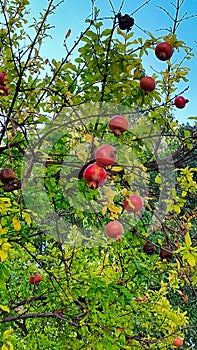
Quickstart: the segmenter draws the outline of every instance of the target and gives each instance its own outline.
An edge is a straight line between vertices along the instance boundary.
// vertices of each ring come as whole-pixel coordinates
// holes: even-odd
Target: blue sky
[[[86,27],[85,19],[91,14],[91,0],[65,0],[58,8],[55,13],[50,19],[50,23],[56,27],[51,32],[53,40],[47,41],[42,52],[44,56],[61,60],[65,53],[63,46],[64,35],[70,27],[72,31],[67,43],[70,49],[74,41]],[[184,93],[184,97],[189,99],[189,102],[183,110],[175,109],[175,118],[181,122],[186,122],[188,116],[197,116],[197,105],[196,90],[197,86],[196,79],[196,71],[197,65],[196,61],[197,53],[197,39],[196,35],[197,29],[197,16],[182,22],[177,32],[178,40],[182,40],[193,49],[195,56],[191,61],[184,62],[191,70],[188,83],[178,85],[177,94],[189,85],[189,90]],[[172,27],[172,22],[169,18],[158,6],[162,6],[173,16],[175,12],[175,8],[170,3],[176,3],[177,0],[167,1],[169,0],[151,0],[149,4],[144,7],[133,15],[136,24],[133,28],[136,37],[148,38],[137,26],[151,32],[156,36],[161,36],[167,34],[166,28]],[[157,69],[163,69],[166,63],[162,62],[157,62],[152,53],[144,58],[144,67],[148,76],[153,73],[151,66]],[[96,7],[101,9],[100,18],[113,16],[113,12],[108,0],[95,0]],[[123,5],[122,14],[133,12],[146,1],[141,0],[125,0]],[[197,0],[185,0],[181,10],[182,15],[187,12],[187,16],[197,14]],[[30,0],[33,15],[37,17],[40,10],[47,6],[48,0]],[[118,12],[122,0],[111,0],[116,13]],[[183,50],[172,56],[172,61],[183,57]],[[104,20],[104,24],[108,27],[112,25],[112,20]]]

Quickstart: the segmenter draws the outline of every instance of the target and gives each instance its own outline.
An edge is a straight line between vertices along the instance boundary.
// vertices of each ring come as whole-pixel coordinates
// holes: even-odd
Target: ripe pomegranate
[[[106,180],[107,176],[107,174],[104,168],[101,167],[96,164],[89,164],[83,172],[83,178],[88,185],[90,189],[94,189],[104,184]]]
[[[0,85],[0,95],[7,95],[5,96],[9,95],[10,91],[7,86],[3,85]]]
[[[158,59],[162,61],[165,61],[170,59],[173,53],[173,50],[171,45],[167,42],[162,42],[157,45],[155,50],[155,54]]]
[[[31,275],[30,274],[29,280],[30,284],[34,284],[34,277]]]
[[[40,274],[36,273],[35,272],[34,279],[34,284],[38,285],[40,282],[42,278],[42,276]]]
[[[4,183],[8,183],[8,182],[13,180],[15,179],[15,175],[12,169],[8,168],[5,168],[1,170],[0,175],[0,181]]]
[[[190,100],[186,99],[182,96],[177,96],[174,101],[175,106],[180,109],[184,108],[186,103],[190,102],[188,101]]]
[[[4,85],[7,80],[6,77],[5,79],[6,73],[4,72],[0,72],[0,85]]]
[[[97,165],[102,166],[108,166],[114,164],[117,160],[117,154],[115,149],[112,145],[108,144],[104,144],[97,149],[95,153],[95,158]]]
[[[146,76],[144,77],[140,80],[140,85],[141,89],[145,91],[145,94],[147,94],[155,89],[156,85],[155,81],[152,77]]]
[[[124,209],[127,210],[128,213],[132,213],[132,212],[136,215],[138,214],[140,209],[143,207],[144,203],[142,198],[138,195],[132,195],[130,196],[124,200]]]
[[[124,116],[120,115],[115,115],[117,116],[112,117],[109,122],[109,127],[114,133],[114,134],[118,136],[119,135],[123,133],[128,129],[129,125],[128,121]]]
[[[108,223],[105,228],[106,233],[108,237],[113,238],[119,239],[119,238],[124,231],[123,227],[121,223],[117,221],[112,221]]]
[[[181,347],[183,345],[183,341],[182,338],[178,337],[173,340],[173,345],[177,347]]]
[[[30,284],[33,284],[38,285],[40,282],[42,278],[42,276],[40,274],[36,273],[35,272],[34,276],[30,275],[29,280]]]

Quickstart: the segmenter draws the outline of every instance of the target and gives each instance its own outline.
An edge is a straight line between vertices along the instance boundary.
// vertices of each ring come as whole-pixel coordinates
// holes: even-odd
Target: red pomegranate
[[[130,196],[124,200],[124,208],[128,213],[132,213],[132,212],[137,215],[140,209],[143,207],[144,203],[142,198],[138,195],[132,195]]]
[[[165,61],[170,59],[173,53],[173,50],[171,45],[167,42],[162,42],[157,45],[155,50],[155,54],[158,59],[162,61]]]
[[[117,160],[117,154],[115,149],[112,145],[108,144],[104,144],[97,149],[95,153],[95,158],[97,165],[102,166],[108,166],[114,164]]]
[[[36,273],[35,272],[34,276],[30,275],[29,280],[30,284],[33,284],[38,285],[40,282],[42,278],[42,276],[40,274]]]
[[[119,135],[123,133],[127,130],[129,126],[129,122],[128,121],[124,116],[120,115],[115,115],[117,116],[112,117],[109,122],[109,128],[113,131],[115,135]]]
[[[182,347],[183,343],[183,342],[182,338],[178,337],[173,340],[173,345],[177,347]]]
[[[188,104],[189,100],[184,98],[183,96],[177,96],[174,101],[175,106],[180,109],[184,108],[186,104],[187,102]]]
[[[84,170],[83,174],[83,178],[88,185],[90,189],[94,189],[104,184],[107,178],[107,174],[104,168],[101,167],[96,164],[91,164]]]
[[[118,221],[112,221],[108,223],[105,228],[106,233],[108,237],[113,238],[119,238],[124,231],[122,224]]]
[[[155,81],[152,77],[146,76],[144,77],[140,80],[140,85],[141,89],[145,91],[145,94],[147,94],[155,89],[156,85]]]
[[[5,78],[6,74],[5,72],[0,72],[0,85],[4,85],[5,83],[6,81],[7,83],[7,79]]]

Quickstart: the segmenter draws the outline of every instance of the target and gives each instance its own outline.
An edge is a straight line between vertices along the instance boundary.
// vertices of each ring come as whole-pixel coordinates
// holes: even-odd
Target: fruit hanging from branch
[[[184,108],[186,104],[187,102],[188,104],[189,100],[184,98],[183,96],[177,96],[174,101],[175,106],[180,109]]]
[[[88,185],[90,189],[95,189],[104,184],[107,178],[107,173],[104,168],[101,167],[96,164],[91,164],[87,166],[83,172],[83,178],[84,180]]]
[[[120,115],[115,115],[117,116],[112,117],[109,122],[109,127],[113,132],[114,134],[118,136],[123,133],[127,130],[129,126],[129,122],[128,121],[124,116]]]
[[[0,72],[0,85],[5,85],[5,84],[7,81],[8,80],[4,77],[6,77],[6,73],[4,72]]]
[[[96,164],[100,166],[109,166],[114,164],[117,160],[117,154],[115,149],[112,145],[108,144],[105,144],[101,146],[96,150],[95,155]]]
[[[183,343],[183,339],[179,337],[175,338],[173,341],[173,345],[177,347],[182,347]]]
[[[126,30],[129,31],[132,27],[134,24],[134,18],[131,17],[127,14],[126,14],[122,16],[121,13],[118,13],[117,17],[118,17],[119,28],[122,30]]]
[[[41,281],[42,277],[40,274],[36,273],[35,272],[34,276],[30,275],[29,280],[30,284],[32,284],[39,285],[40,281]]]
[[[145,94],[147,94],[155,89],[156,85],[156,84],[155,80],[152,77],[147,76],[143,77],[140,81],[140,87],[143,91],[144,89]]]
[[[153,243],[152,242],[148,242],[148,240],[143,247],[143,251],[147,254],[149,255],[153,255],[155,250],[155,247]]]
[[[157,45],[155,50],[155,54],[158,59],[162,61],[165,61],[170,59],[173,53],[173,50],[171,45],[167,42],[162,42]]]
[[[139,214],[139,210],[142,209],[142,208],[144,204],[143,199],[138,195],[132,195],[130,196],[124,200],[124,209],[129,213],[135,213],[133,214],[137,215]]]
[[[164,247],[161,247],[159,257],[160,255],[161,260],[164,260],[165,259],[169,262],[171,259],[173,255],[173,253],[172,249],[168,246]]]
[[[3,168],[0,173],[0,181],[5,184],[5,183],[9,183],[9,182],[14,180],[15,179],[15,175],[12,169],[8,168]]]
[[[108,237],[113,238],[119,239],[122,234],[124,231],[122,224],[118,221],[112,221],[108,223],[105,228],[106,234]]]

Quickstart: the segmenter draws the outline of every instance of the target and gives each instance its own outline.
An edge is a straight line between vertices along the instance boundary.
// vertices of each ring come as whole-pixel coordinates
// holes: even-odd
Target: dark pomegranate
[[[189,100],[184,98],[183,96],[177,96],[174,101],[175,106],[180,109],[184,108],[186,104],[187,102],[188,104]]]
[[[128,121],[124,116],[120,115],[115,115],[117,116],[112,117],[109,122],[109,128],[113,131],[115,135],[119,135],[123,133],[127,130],[129,126],[129,122]]]
[[[160,255],[159,253],[161,260],[163,260],[165,259],[169,262],[170,261],[173,255],[173,253],[172,249],[168,246],[164,247],[161,247],[160,251]]]
[[[89,164],[83,172],[83,178],[88,185],[90,189],[94,189],[104,184],[107,178],[107,174],[104,168],[101,167],[96,164]]]
[[[15,175],[12,169],[8,168],[5,168],[1,170],[0,174],[0,178],[1,182],[6,183],[15,179]]]
[[[134,24],[134,19],[127,14],[126,14],[122,16],[120,12],[117,17],[118,17],[119,27],[121,30],[125,30],[129,31],[132,27]]]
[[[144,77],[140,80],[140,85],[141,89],[145,91],[145,94],[147,94],[155,89],[156,85],[155,81],[152,77],[146,76]]]
[[[144,246],[143,245],[143,250],[146,254],[151,255],[153,255],[155,250],[155,247],[153,243],[151,242],[146,242]]]
[[[155,54],[158,59],[162,61],[165,61],[170,59],[173,53],[173,50],[171,45],[167,42],[162,42],[157,45],[155,50]]]

